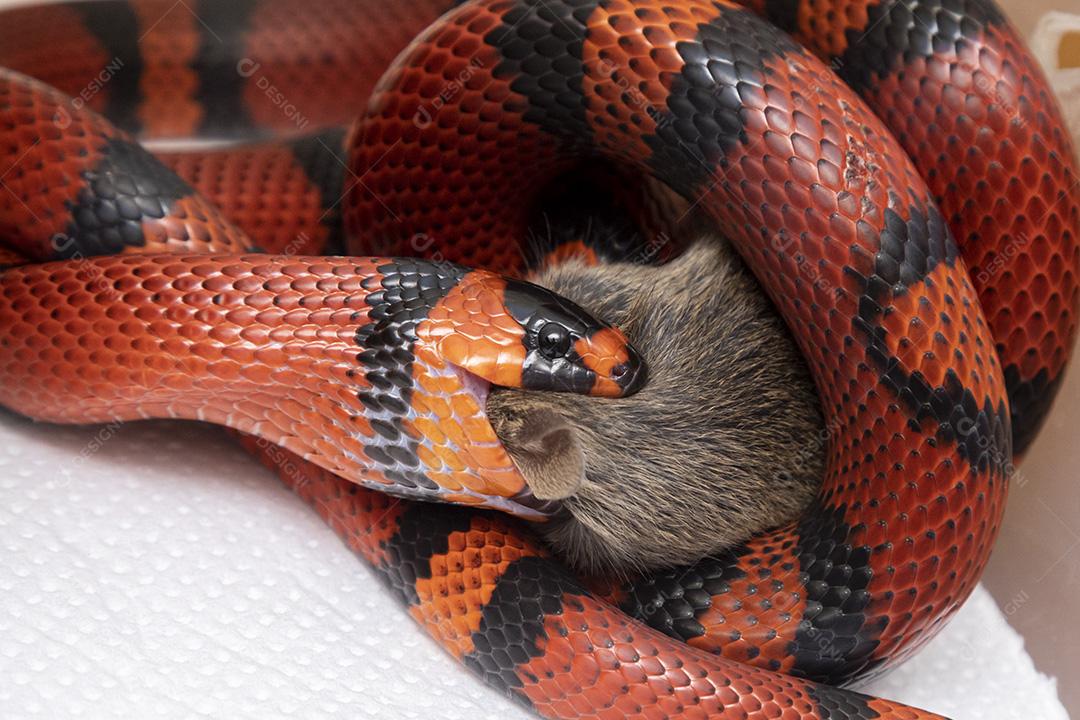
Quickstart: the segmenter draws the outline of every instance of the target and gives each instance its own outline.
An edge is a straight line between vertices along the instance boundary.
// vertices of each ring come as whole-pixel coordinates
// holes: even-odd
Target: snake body
[[[333,141],[306,139],[193,161],[164,156],[186,182],[89,109],[13,72],[0,85],[5,196],[0,198],[0,232],[11,244],[0,286],[0,403],[40,419],[76,422],[143,416],[197,417],[232,426],[378,570],[430,634],[481,677],[547,717],[929,718],[937,716],[830,686],[880,671],[910,654],[938,630],[976,584],[1000,524],[1014,452],[1027,448],[1048,408],[1071,349],[1076,321],[1080,176],[1058,109],[1017,35],[989,0],[818,3],[624,0],[477,0],[456,8],[422,32],[377,84],[361,69],[330,107],[373,96],[349,136],[342,211],[349,252],[401,257],[436,248],[441,261],[236,255],[255,246],[287,253],[278,240],[253,242],[211,203],[243,185],[243,166],[308,194],[289,227],[314,249],[337,232],[323,211],[337,204],[305,152]],[[483,382],[609,394],[630,393],[645,375],[624,336],[539,288],[447,261],[518,271],[518,253],[504,241],[524,233],[539,190],[585,158],[657,178],[710,216],[734,244],[792,329],[818,385],[827,427],[828,466],[820,495],[801,520],[716,557],[619,586],[584,584],[566,571],[513,519],[485,511],[398,502],[335,476],[404,494],[485,505],[535,519],[550,510],[523,485],[482,418]],[[79,97],[86,75],[44,62],[33,51],[50,32],[100,61],[128,52],[139,70],[87,101],[141,135],[234,134],[233,119],[266,129],[289,119],[259,104],[258,72],[228,75],[234,106],[209,108],[162,79],[188,73],[189,86],[208,91],[245,58],[276,57],[285,17],[292,33],[355,32],[372,44],[334,43],[321,63],[387,61],[442,8],[350,10],[272,0],[195,7],[195,14],[243,49],[229,56],[187,18],[165,20],[183,62],[173,65],[121,41],[163,14],[162,3],[101,2],[11,11],[0,25],[0,65],[25,70]],[[236,220],[254,232],[285,209],[260,214],[241,202]],[[315,83],[302,74],[284,95],[303,99]],[[331,107],[312,124],[339,125]]]

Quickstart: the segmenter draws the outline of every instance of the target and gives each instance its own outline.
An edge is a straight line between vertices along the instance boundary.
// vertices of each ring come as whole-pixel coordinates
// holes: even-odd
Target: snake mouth
[[[531,489],[527,484],[524,490],[510,499],[514,503],[539,514],[539,517],[530,517],[521,516],[527,519],[537,521],[548,521],[560,511],[563,507],[562,501],[556,500],[543,500],[535,497]]]
[[[468,398],[451,399],[448,404],[453,414],[449,420],[461,427],[471,428],[467,438],[447,438],[451,450],[466,460],[466,467],[476,468],[472,487],[464,486],[460,492],[472,496],[472,504],[480,504],[532,522],[545,522],[562,509],[561,501],[539,498],[514,460],[488,411],[488,403],[492,394],[520,391],[520,389],[496,384],[458,365],[447,363],[457,378],[458,392]]]
[[[486,405],[486,416],[508,457],[523,480],[523,491],[513,500],[543,515],[546,521],[558,516],[566,509],[566,501],[576,495],[585,479],[585,456],[579,441],[577,429],[571,426],[566,417],[539,401],[541,396],[516,389],[494,386],[489,394]]]

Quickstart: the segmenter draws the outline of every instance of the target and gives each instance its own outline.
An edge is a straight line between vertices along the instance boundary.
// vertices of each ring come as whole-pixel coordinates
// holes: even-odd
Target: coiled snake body
[[[852,2],[589,0],[480,0],[456,8],[418,36],[372,91],[389,59],[444,9],[426,1],[399,8],[330,1],[308,7],[293,0],[198,4],[187,14],[160,2],[105,1],[13,10],[0,17],[0,64],[35,75],[76,97],[74,101],[13,71],[0,77],[0,234],[10,244],[0,282],[0,403],[39,419],[73,422],[156,416],[200,418],[235,427],[377,569],[430,633],[485,680],[550,717],[921,718],[931,714],[831,687],[904,658],[938,630],[976,584],[1000,523],[1013,454],[1026,448],[1050,405],[1072,345],[1076,317],[1080,196],[1075,158],[1045,81],[1002,16],[989,0]],[[517,252],[505,240],[524,234],[538,190],[585,158],[657,178],[710,216],[735,245],[789,324],[817,381],[828,430],[828,467],[819,498],[801,520],[717,557],[613,589],[588,589],[546,554],[521,524],[489,511],[399,502],[357,484],[541,517],[552,509],[524,484],[482,415],[487,383],[614,395],[633,391],[646,376],[622,334],[540,288],[445,260],[517,272]],[[312,128],[344,122],[371,94],[366,113],[346,139],[348,170],[338,170],[334,132],[232,153],[155,158],[86,107],[87,103],[142,136],[235,135],[237,127],[297,126],[297,107]],[[334,216],[340,196],[349,252],[404,256],[437,249],[440,261],[310,257],[337,233]],[[275,206],[258,193],[276,185],[283,200]],[[256,245],[277,255],[238,255]],[[71,51],[50,63],[55,42]],[[114,59],[115,79],[96,75]]]

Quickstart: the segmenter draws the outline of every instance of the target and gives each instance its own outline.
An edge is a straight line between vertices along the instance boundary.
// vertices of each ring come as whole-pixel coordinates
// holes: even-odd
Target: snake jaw
[[[444,501],[491,508],[531,521],[546,521],[558,508],[556,504],[537,498],[497,435],[487,415],[487,401],[493,382],[463,366],[447,360],[442,343],[421,342],[415,346],[413,372],[415,382],[409,417],[410,434],[417,440],[417,456],[423,466],[424,475],[439,487],[436,495]]]

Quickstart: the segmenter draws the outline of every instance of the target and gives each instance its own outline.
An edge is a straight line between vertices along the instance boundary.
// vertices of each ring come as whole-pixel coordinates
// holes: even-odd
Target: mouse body
[[[731,246],[713,235],[696,240],[675,260],[658,266],[623,263],[592,264],[573,258],[533,272],[531,279],[621,328],[646,360],[650,379],[636,395],[618,400],[512,390],[493,390],[486,407],[493,427],[537,497],[559,501],[562,507],[551,521],[536,526],[558,554],[579,570],[621,575],[687,563],[747,541],[752,535],[793,519],[811,500],[822,478],[825,441],[817,394],[798,349],[778,314]]]

